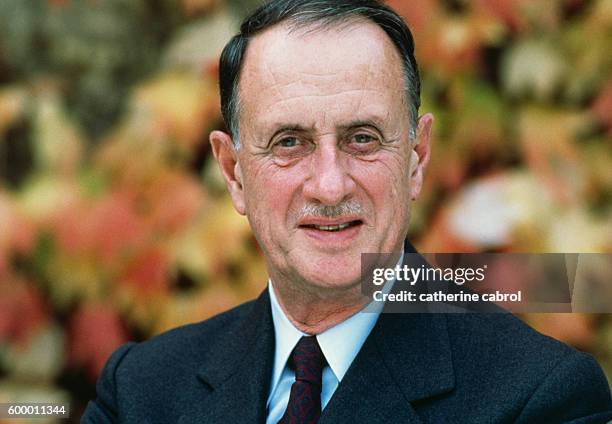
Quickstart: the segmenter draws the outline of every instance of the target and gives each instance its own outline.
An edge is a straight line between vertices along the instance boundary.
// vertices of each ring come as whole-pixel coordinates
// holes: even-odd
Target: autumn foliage
[[[93,392],[93,385],[111,351],[128,340],[142,340],[175,326],[202,320],[257,295],[267,282],[265,265],[245,218],[234,212],[210,153],[207,137],[211,129],[221,127],[216,70],[220,50],[253,2],[245,0],[90,1],[0,1],[0,403],[7,399],[72,399],[78,409]],[[605,0],[452,0],[388,1],[403,14],[413,29],[423,85],[423,110],[435,115],[433,153],[424,191],[414,214],[411,237],[422,251],[612,252],[612,58],[612,2]],[[612,320],[606,315],[532,315],[525,318],[538,329],[596,354],[608,373],[612,376]]]

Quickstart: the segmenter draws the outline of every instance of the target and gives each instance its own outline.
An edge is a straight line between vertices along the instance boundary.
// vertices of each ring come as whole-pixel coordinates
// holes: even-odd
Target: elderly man
[[[209,138],[236,210],[247,217],[267,260],[269,286],[258,299],[199,324],[180,328],[140,344],[127,344],[112,355],[97,386],[98,396],[85,413],[83,422],[278,423],[412,423],[603,422],[612,417],[612,402],[605,378],[593,358],[533,331],[510,314],[399,314],[361,313],[367,302],[360,289],[362,252],[388,252],[386,266],[398,263],[405,252],[414,252],[406,240],[412,200],[417,199],[430,153],[431,114],[418,117],[420,87],[411,34],[398,14],[374,0],[272,0],[247,19],[222,54],[220,72],[222,111],[229,133],[214,131]]]

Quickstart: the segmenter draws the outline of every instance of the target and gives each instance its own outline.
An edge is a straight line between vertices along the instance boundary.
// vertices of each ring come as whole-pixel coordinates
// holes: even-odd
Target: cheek
[[[248,175],[244,180],[248,182],[245,186],[247,215],[262,232],[262,236],[268,236],[273,231],[284,228],[287,213],[290,209],[293,198],[298,190],[301,178],[293,173],[269,163],[265,162],[251,165],[248,170]]]
[[[387,214],[399,212],[400,205],[406,203],[409,198],[409,183],[410,183],[407,163],[399,154],[391,154],[371,162],[355,161],[352,172],[359,184],[364,190],[372,201],[378,214],[383,213],[387,210]]]

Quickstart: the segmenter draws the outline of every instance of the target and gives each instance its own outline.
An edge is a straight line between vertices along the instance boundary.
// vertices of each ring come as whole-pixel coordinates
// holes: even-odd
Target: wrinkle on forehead
[[[365,66],[365,72],[381,72],[401,77],[401,87],[403,87],[403,66],[398,52],[385,32],[375,24],[365,19],[350,20],[344,25],[335,24],[321,28],[314,32],[294,33],[288,28],[286,23],[274,26],[254,37],[246,52],[241,79],[245,86],[250,84],[252,79],[256,80],[265,72],[278,84],[294,83],[297,78],[314,77],[319,83],[326,79],[333,78],[335,73],[346,71],[346,60],[355,64],[355,59],[363,67],[365,62],[359,59],[369,55],[370,59]],[[343,60],[337,60],[337,53],[330,57],[331,48],[319,48],[323,46],[332,47],[337,44],[342,44]],[[375,66],[385,61],[393,61],[397,65],[389,67]],[[372,51],[376,51],[380,63],[373,63]],[[287,56],[296,60],[288,61]],[[358,71],[352,68],[352,72]]]
[[[242,108],[241,113],[242,121],[250,127],[258,126],[251,120],[271,122],[278,119],[278,113],[289,119],[292,115],[308,113],[325,119],[335,111],[350,109],[355,113],[360,112],[366,114],[368,109],[378,109],[375,114],[388,118],[398,113],[407,115],[403,66],[398,52],[384,31],[373,23],[359,19],[350,25],[325,27],[315,32],[291,32],[283,25],[273,27],[256,36],[248,48],[239,87]]]

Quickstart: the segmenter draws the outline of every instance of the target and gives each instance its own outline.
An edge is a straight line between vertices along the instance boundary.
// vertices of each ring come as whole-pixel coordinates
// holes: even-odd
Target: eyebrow
[[[340,130],[345,131],[355,128],[362,127],[372,127],[380,130],[382,126],[381,122],[373,118],[369,118],[371,119],[357,120],[353,121],[345,125],[339,127]]]
[[[285,132],[307,132],[312,130],[312,127],[308,128],[298,124],[285,124],[287,125],[283,125],[276,130],[269,139],[271,140],[279,134]]]
[[[355,120],[343,125],[341,125],[336,129],[342,132],[345,132],[351,129],[362,127],[372,127],[380,130],[382,126],[380,121],[375,118],[369,118],[367,119],[361,119]],[[314,128],[312,126],[306,127],[302,125],[298,124],[284,124],[277,129],[272,135],[269,139],[268,143],[272,141],[278,134],[285,132],[294,132],[299,133],[312,132]]]

